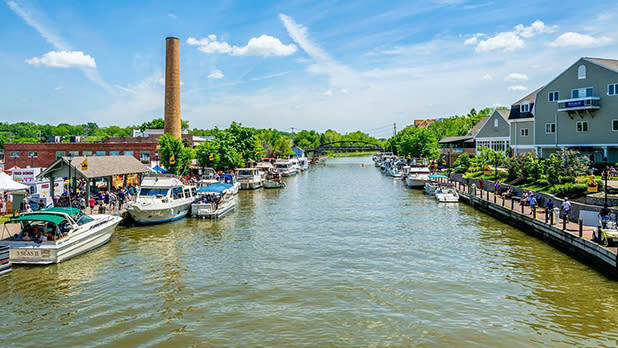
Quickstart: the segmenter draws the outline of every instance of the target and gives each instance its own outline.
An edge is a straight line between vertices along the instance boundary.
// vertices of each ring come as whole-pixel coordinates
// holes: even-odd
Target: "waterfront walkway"
[[[460,194],[468,195],[468,192],[472,192],[476,198],[505,208],[522,215],[535,218],[544,223],[550,224],[550,219],[546,217],[546,209],[541,207],[537,207],[535,217],[530,206],[524,205],[518,200],[509,199],[485,190],[475,187],[470,190],[467,185],[454,181],[448,181],[455,185]],[[580,236],[580,227],[578,223],[569,221],[565,224],[562,218],[554,222],[553,226],[561,229],[575,236]],[[582,226],[581,234],[581,238],[592,242],[593,232],[594,228],[589,226]],[[618,247],[603,247],[614,254],[618,254]]]

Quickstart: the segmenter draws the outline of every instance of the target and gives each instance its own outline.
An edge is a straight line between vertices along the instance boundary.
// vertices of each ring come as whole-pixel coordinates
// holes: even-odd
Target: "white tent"
[[[29,186],[19,183],[14,181],[10,176],[3,172],[0,172],[0,192],[15,191],[24,190],[29,191]]]

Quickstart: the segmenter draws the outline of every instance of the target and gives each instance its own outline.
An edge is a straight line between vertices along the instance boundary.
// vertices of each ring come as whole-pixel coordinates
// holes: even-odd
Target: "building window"
[[[578,79],[585,79],[586,77],[586,66],[584,65],[580,65],[578,68]]]
[[[150,162],[150,152],[146,151],[141,151],[140,154],[140,161],[145,162]]]
[[[38,156],[38,152],[36,151],[31,151],[28,153],[28,157],[31,158],[37,158]]]
[[[548,93],[548,101],[551,102],[557,102],[559,99],[559,92],[557,91],[553,91]]]
[[[69,154],[70,156],[75,157],[79,156],[80,152],[79,154],[79,151],[70,151]]]
[[[554,134],[556,129],[555,128],[555,123],[545,123],[545,133],[548,134]]]
[[[496,129],[499,125],[499,120],[498,119],[494,119],[494,127],[496,127]]]
[[[120,151],[110,151],[109,154],[109,156],[118,156],[120,155]]]
[[[571,95],[572,98],[574,99],[578,98],[591,97],[593,96],[593,88],[591,87],[587,88],[583,88],[573,89]]]
[[[523,137],[527,137],[529,133],[529,132],[528,128],[522,128],[520,131],[521,136]]]
[[[526,113],[530,111],[530,104],[526,103],[527,104],[521,104],[520,107],[520,112],[522,113]]]
[[[608,90],[607,94],[610,96],[618,95],[618,83],[616,84],[609,84],[608,86]]]
[[[106,155],[106,151],[96,151],[96,156],[104,156]]]
[[[588,130],[588,122],[586,121],[577,121],[576,124],[576,132],[587,132]]]
[[[56,157],[57,159],[61,157],[64,157],[66,155],[65,151],[56,151]]]
[[[614,119],[616,120],[612,120],[612,131],[618,131],[618,120]]]
[[[132,151],[125,151],[122,153],[126,156],[133,156],[134,154],[134,152]]]
[[[20,152],[18,151],[13,151],[11,152],[10,153],[10,158],[19,158],[20,156]]]
[[[92,156],[92,151],[83,151],[82,154],[84,156]]]

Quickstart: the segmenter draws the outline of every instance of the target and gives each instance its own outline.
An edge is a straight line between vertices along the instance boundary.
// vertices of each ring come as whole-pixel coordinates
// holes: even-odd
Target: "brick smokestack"
[[[166,60],[165,83],[165,112],[164,116],[165,120],[164,125],[164,132],[176,138],[181,138],[181,124],[180,89],[179,55],[179,39],[175,37],[166,37]]]

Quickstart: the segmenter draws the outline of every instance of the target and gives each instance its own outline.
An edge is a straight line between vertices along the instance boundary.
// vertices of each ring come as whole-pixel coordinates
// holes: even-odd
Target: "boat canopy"
[[[199,193],[222,193],[226,190],[232,188],[233,186],[232,184],[219,183],[206,186],[197,190],[196,192]]]
[[[430,180],[431,179],[442,178],[447,178],[447,176],[438,174],[433,174],[429,175]]]
[[[232,183],[234,182],[234,176],[231,174],[221,174],[218,176],[222,179],[226,179],[224,180],[229,181]]]
[[[38,214],[28,214],[19,216],[8,221],[5,223],[9,223],[25,221],[39,221],[50,222],[57,225],[61,223],[66,220],[64,216],[48,214],[36,213]]]

